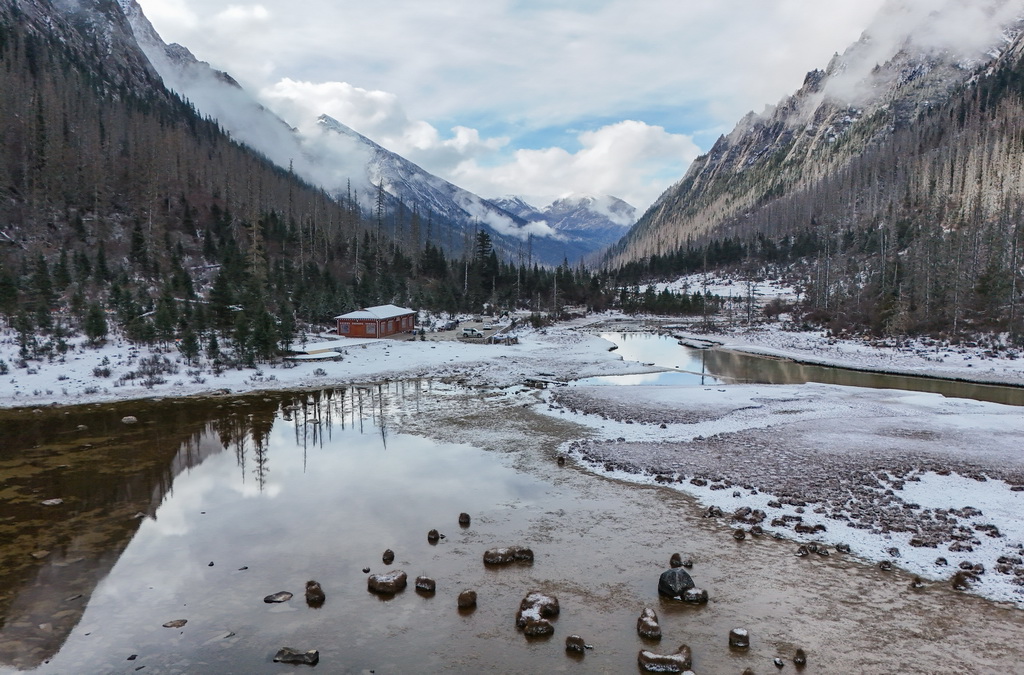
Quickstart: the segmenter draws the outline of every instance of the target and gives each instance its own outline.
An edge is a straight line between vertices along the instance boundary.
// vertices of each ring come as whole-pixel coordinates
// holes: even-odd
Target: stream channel
[[[727,525],[703,517],[698,503],[677,491],[610,480],[555,461],[560,444],[584,434],[579,426],[534,411],[538,393],[523,387],[495,390],[418,380],[318,391],[100,404],[61,409],[4,411],[0,468],[0,673],[283,673],[307,668],[272,663],[280,647],[320,650],[319,672],[335,673],[636,673],[638,649],[673,653],[683,642],[693,649],[696,673],[776,672],[771,659],[784,658],[789,671],[796,647],[809,653],[805,673],[1017,672],[1024,660],[1024,612],[935,584],[914,592],[903,572],[884,573],[851,557],[797,559],[791,543],[764,537],[735,542]],[[532,589],[558,596],[561,606],[553,638],[528,640],[514,625],[519,601]],[[702,607],[658,598],[657,580],[675,551],[693,560],[692,576],[712,599]],[[368,593],[366,567],[374,573],[402,568],[409,576],[409,587],[391,598]],[[536,553],[534,563],[492,568],[481,563],[486,548],[527,545]],[[659,643],[638,638],[635,621],[645,606],[658,611],[664,636]],[[327,596],[321,609],[307,607],[302,591],[310,578],[319,581]],[[728,649],[728,631],[738,626],[751,631],[750,650]],[[594,649],[573,657],[563,649],[566,635],[580,634]],[[455,598],[464,588],[478,591],[476,611],[458,611]],[[412,586],[418,574],[437,580],[436,594],[420,594]],[[283,590],[295,594],[287,603],[265,603],[263,597]],[[390,547],[396,554],[394,565],[383,565],[380,554]],[[446,537],[430,544],[426,533],[435,527]],[[473,517],[468,528],[458,525],[460,511]],[[645,347],[640,361],[659,360]]]

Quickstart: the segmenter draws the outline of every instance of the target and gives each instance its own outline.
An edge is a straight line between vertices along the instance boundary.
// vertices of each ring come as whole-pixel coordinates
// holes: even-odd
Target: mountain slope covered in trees
[[[1015,341],[1021,336],[1021,231],[1024,214],[1024,42],[1019,18],[1012,20],[989,51],[970,59],[951,51],[924,49],[909,39],[891,59],[873,68],[858,85],[863,96],[853,104],[831,93],[859,52],[871,44],[867,36],[825,70],[810,73],[800,91],[764,116],[750,115],[692,166],[684,179],[662,196],[612,252],[607,262],[623,266],[623,279],[670,275],[718,265],[744,265],[754,273],[792,274],[807,287],[805,307],[810,318],[837,328],[867,328],[880,333],[926,332],[958,335],[969,331],[1008,332]]]
[[[135,40],[119,5],[111,0],[78,0],[57,5],[49,0],[0,0],[0,121],[0,319],[16,329],[23,359],[62,357],[73,334],[99,342],[116,329],[134,342],[176,345],[190,362],[201,355],[215,363],[253,363],[272,357],[295,336],[299,324],[327,325],[333,316],[361,306],[390,303],[448,311],[480,311],[485,303],[548,312],[570,303],[604,306],[618,297],[607,277],[564,265],[552,269],[502,259],[486,229],[473,234],[458,257],[446,253],[438,234],[413,206],[378,198],[371,213],[358,208],[352,195],[331,196],[232,139],[221,127],[166,89]],[[693,305],[662,298],[669,308]]]

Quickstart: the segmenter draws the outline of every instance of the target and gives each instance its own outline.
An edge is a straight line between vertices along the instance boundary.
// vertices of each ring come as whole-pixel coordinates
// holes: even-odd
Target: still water
[[[706,385],[726,383],[785,384],[801,384],[809,382],[849,386],[935,393],[954,398],[965,398],[1011,405],[1024,406],[1024,388],[1018,387],[980,384],[937,378],[895,375],[797,363],[787,360],[716,349],[698,350],[679,345],[677,339],[670,336],[647,333],[602,333],[602,337],[616,344],[624,359],[672,369],[673,371],[640,375],[597,377],[578,380],[578,384],[611,385]]]
[[[933,585],[925,593],[908,590],[909,578],[838,556],[818,561],[795,558],[789,543],[764,538],[735,542],[728,527],[701,517],[701,508],[679,492],[602,479],[554,461],[559,443],[580,433],[581,429],[523,407],[531,393],[474,391],[416,381],[366,387],[203,400],[151,401],[40,411],[7,411],[0,416],[4,441],[0,454],[0,673],[280,673],[306,669],[271,662],[280,647],[320,650],[317,672],[340,673],[612,673],[635,672],[638,649],[672,652],[683,642],[693,647],[697,672],[770,671],[775,655],[789,659],[798,645],[813,656],[805,672],[1004,672],[1024,659],[1024,613]],[[712,597],[702,608],[659,599],[656,580],[674,551],[694,559],[693,577]],[[528,640],[513,625],[523,595],[534,589],[558,596],[562,607],[552,639]],[[390,599],[368,593],[363,568],[406,570],[411,586]],[[536,551],[534,564],[492,569],[481,564],[486,548],[524,544]],[[665,636],[661,643],[644,641],[636,635],[636,620],[645,605],[657,609]],[[746,653],[727,649],[727,631],[740,625],[751,630],[752,646]],[[328,598],[320,610],[307,607],[302,592],[308,579],[319,580]],[[564,638],[579,632],[594,649],[578,659],[564,653]],[[480,599],[476,612],[458,612],[454,599],[463,589],[475,589]],[[436,440],[398,432],[405,424],[447,431]],[[411,585],[418,574],[437,580],[436,594],[420,595]],[[289,602],[268,605],[262,598],[282,590],[295,594]],[[462,529],[456,519],[463,510],[472,516],[471,526]],[[380,562],[386,547],[396,552],[394,566]],[[447,536],[431,545],[426,532],[435,528]],[[137,416],[138,424],[122,424],[125,414]]]

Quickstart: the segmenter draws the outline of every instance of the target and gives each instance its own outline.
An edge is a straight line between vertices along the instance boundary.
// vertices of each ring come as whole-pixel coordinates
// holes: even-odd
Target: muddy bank
[[[922,394],[813,385],[760,387],[731,385],[720,387],[567,387],[549,391],[546,414],[572,417],[586,426],[590,435],[564,447],[591,470],[636,481],[661,483],[699,497],[704,504],[722,508],[724,525],[749,528],[754,522],[729,518],[737,509],[760,509],[765,515],[755,523],[764,530],[804,542],[849,543],[856,552],[875,562],[887,561],[933,579],[949,579],[964,565],[979,572],[972,589],[987,596],[1024,604],[1024,538],[1015,515],[1024,504],[1024,457],[1016,450],[1022,429],[1019,408]]]
[[[763,535],[735,541],[730,518],[704,518],[706,509],[692,497],[667,486],[642,486],[614,479],[596,478],[583,464],[557,464],[558,453],[573,439],[593,438],[601,432],[541,408],[523,407],[521,399],[511,395],[499,398],[466,397],[424,420],[410,419],[402,427],[453,441],[473,443],[508,456],[517,467],[550,482],[558,493],[574,495],[574,506],[551,511],[539,506],[508,514],[511,519],[527,519],[531,540],[540,542],[551,566],[531,571],[536,583],[574,609],[571,628],[564,612],[558,625],[598,643],[581,666],[588,672],[607,672],[613,663],[631,670],[630,658],[637,648],[667,651],[683,641],[694,649],[696,672],[776,671],[771,659],[779,656],[791,667],[794,650],[803,647],[810,656],[806,672],[918,673],[1011,671],[1024,655],[1014,636],[1024,629],[1024,612],[956,591],[946,582],[926,582],[922,588],[912,589],[913,575],[898,569],[886,572],[856,556],[833,552],[830,556],[795,557],[796,542]],[[675,551],[693,560],[692,576],[711,593],[709,605],[698,608],[658,599],[654,582]],[[635,638],[636,619],[644,605],[656,608],[665,634],[661,644],[648,645]],[[649,444],[599,443],[582,443],[579,452],[649,449],[653,454],[640,458],[651,467],[680,449],[658,448],[660,461]],[[727,649],[728,631],[737,627],[749,628],[753,644],[746,654]],[[715,452],[709,444],[704,458],[713,467]]]

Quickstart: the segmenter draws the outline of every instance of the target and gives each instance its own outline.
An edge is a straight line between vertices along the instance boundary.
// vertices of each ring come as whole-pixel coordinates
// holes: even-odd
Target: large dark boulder
[[[662,573],[659,580],[658,587],[659,594],[664,596],[676,598],[682,597],[686,591],[695,587],[695,583],[688,573],[682,568],[672,568]]]

